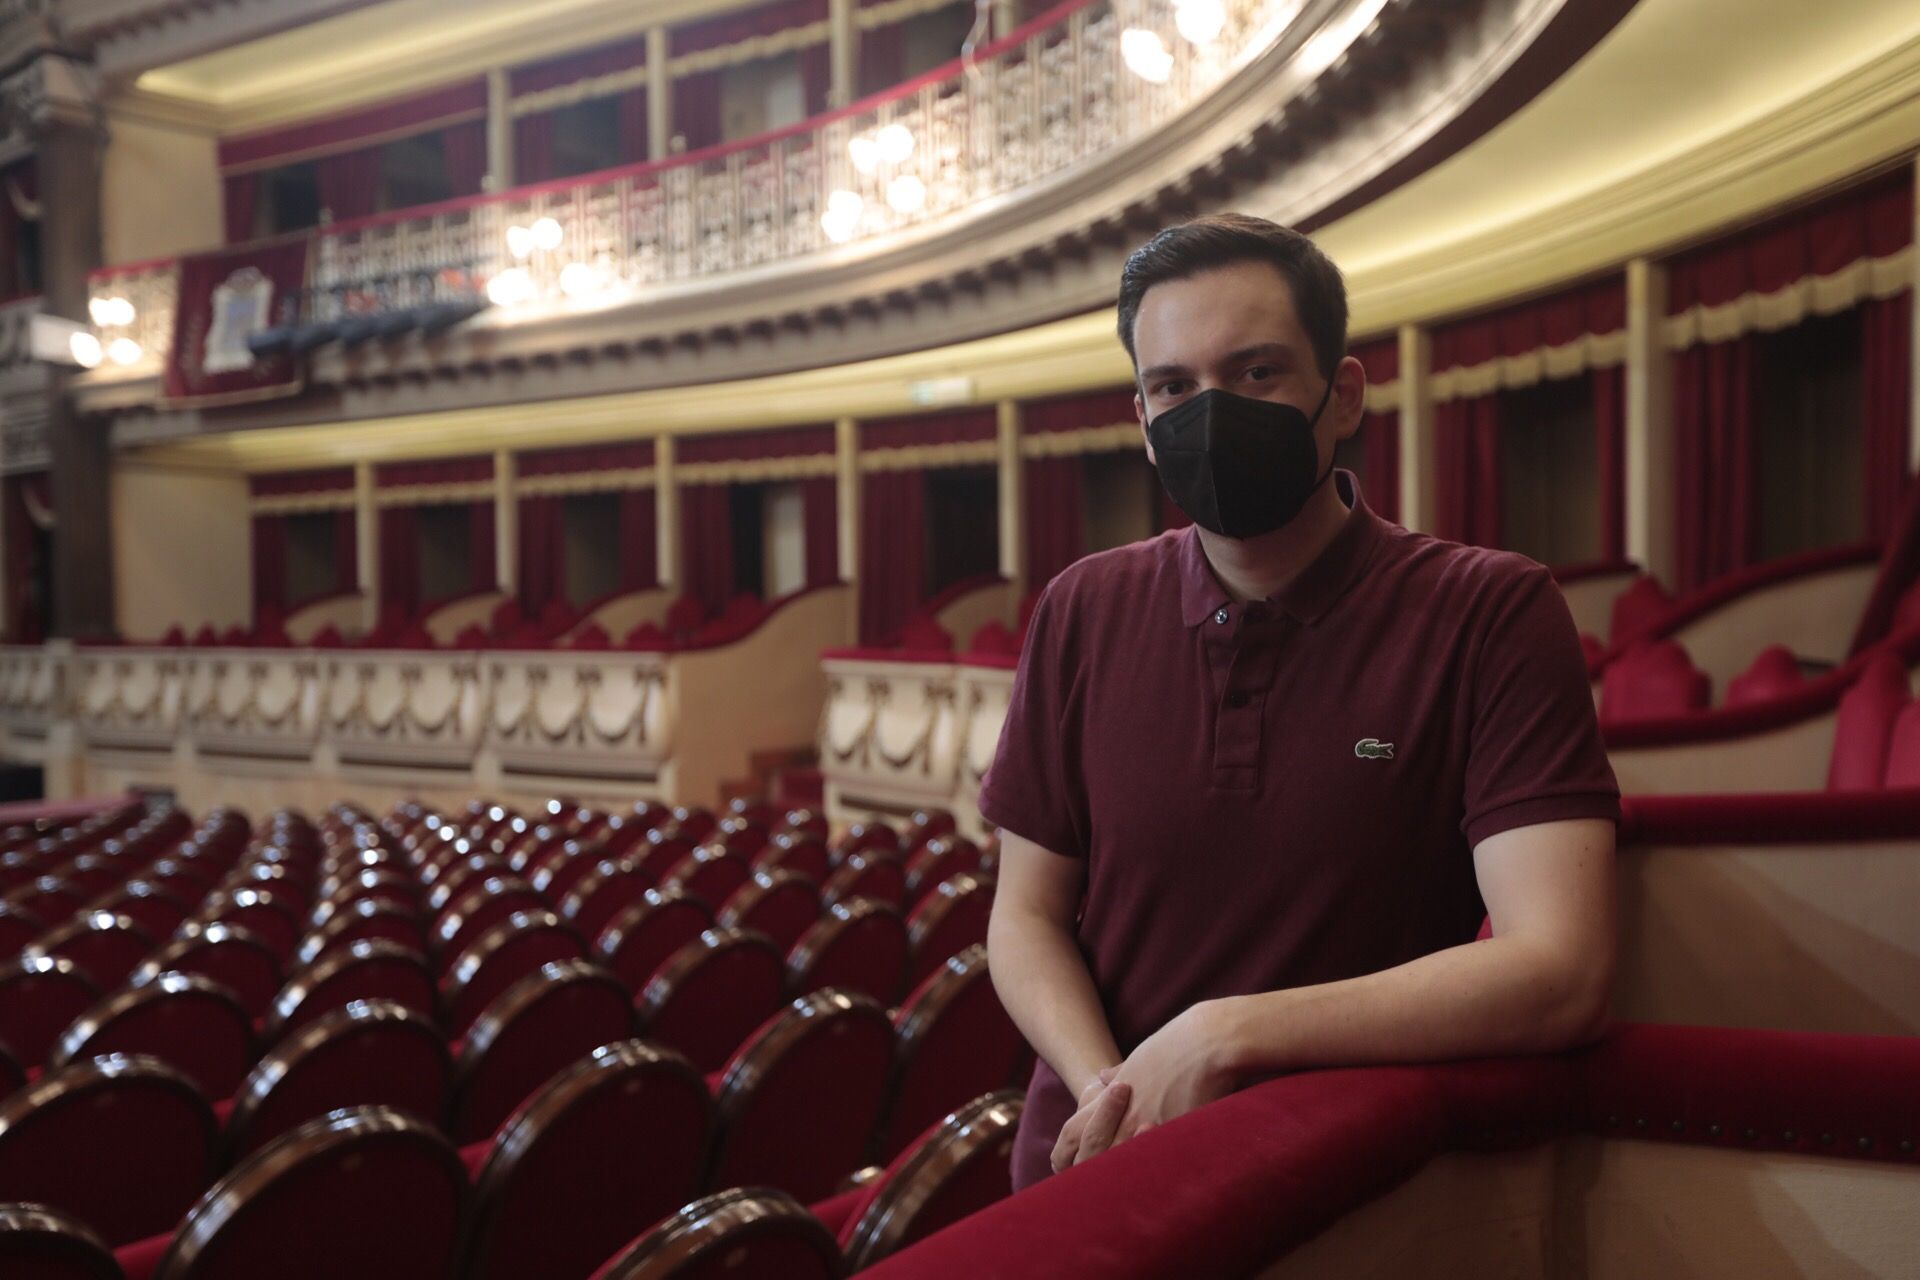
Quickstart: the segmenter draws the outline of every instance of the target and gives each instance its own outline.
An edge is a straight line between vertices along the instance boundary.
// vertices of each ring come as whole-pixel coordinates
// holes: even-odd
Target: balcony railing
[[[274,316],[277,332],[486,300],[529,319],[678,292],[688,284],[790,264],[826,263],[909,240],[969,211],[990,208],[1077,170],[1162,126],[1204,98],[1284,34],[1305,0],[1070,0],[995,44],[896,89],[781,131],[654,163],[324,227],[314,232],[307,288]],[[105,271],[95,278],[95,298],[132,303],[129,322],[100,326],[109,357],[102,377],[148,374],[164,358],[179,279],[171,263]],[[116,302],[103,313],[111,321],[129,316]]]

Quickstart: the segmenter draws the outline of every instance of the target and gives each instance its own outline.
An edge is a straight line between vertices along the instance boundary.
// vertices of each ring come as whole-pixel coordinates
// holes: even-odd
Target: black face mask
[[[1161,482],[1172,500],[1201,527],[1239,540],[1271,532],[1293,521],[1334,468],[1316,477],[1318,462],[1313,430],[1331,394],[1331,379],[1311,420],[1294,405],[1246,397],[1211,388],[1157,415],[1147,428]]]

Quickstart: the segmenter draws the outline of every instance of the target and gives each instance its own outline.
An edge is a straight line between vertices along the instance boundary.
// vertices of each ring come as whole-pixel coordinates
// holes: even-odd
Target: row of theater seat
[[[957,1099],[955,1080],[964,1084],[966,1063],[987,1069],[973,1078],[986,1092],[1009,1083],[1018,1073],[1011,1065],[1024,1051],[985,979],[984,957],[976,946],[920,984],[894,1018],[873,998],[847,990],[815,991],[772,1013],[739,1045],[723,1056],[724,1065],[701,1082],[724,1104],[717,1113],[735,1120],[724,1128],[734,1140],[722,1148],[752,1167],[752,1160],[737,1153],[754,1149],[753,1134],[772,1163],[762,1160],[764,1178],[809,1193],[823,1189],[806,1182],[832,1176],[820,1171],[851,1168],[866,1153],[892,1154],[930,1113],[935,1118]],[[474,1024],[464,1042],[448,1047],[425,1015],[398,1001],[364,1000],[319,1013],[351,992],[334,982],[329,999],[315,998],[326,981],[292,981],[276,998],[269,1016],[282,1039],[272,1054],[255,1068],[251,1080],[272,1083],[309,1078],[330,1051],[337,1059],[340,1046],[377,1029],[412,1040],[416,1058],[455,1061],[452,1110],[442,1113],[413,1093],[400,1098],[417,1113],[446,1114],[446,1130],[453,1135],[493,1132],[489,1117],[509,1115],[517,1103],[565,1063],[571,1049],[574,1057],[631,1035],[636,1028],[632,996],[612,975],[580,958],[543,962],[537,970],[517,980]],[[293,948],[313,964],[357,971],[368,977],[383,959],[418,980],[424,960],[391,938],[322,937],[340,919],[399,919],[399,869],[412,868],[431,903],[436,892],[439,911],[430,922],[429,937],[447,944],[463,936],[473,922],[465,917],[500,890],[483,858],[520,856],[522,870],[558,849],[564,851],[535,873],[567,868],[584,859],[603,872],[614,859],[590,859],[581,835],[614,836],[633,848],[635,830],[662,837],[649,843],[650,855],[692,838],[688,829],[744,840],[765,817],[735,812],[724,824],[696,811],[651,814],[645,805],[630,816],[571,813],[559,828],[533,825],[491,807],[495,821],[477,821],[457,836],[452,824],[419,813],[374,835],[362,815],[331,815],[328,848],[317,866],[330,890],[315,903],[308,917],[314,930]],[[809,1027],[834,1026],[834,1032],[823,1043],[854,1051],[866,1044],[866,1070],[846,1061],[823,1073],[818,1065],[786,1068],[785,1079],[837,1082],[842,1094],[814,1100],[836,1105],[795,1106],[794,1114],[841,1117],[841,1121],[809,1141],[795,1141],[797,1134],[771,1134],[778,1124],[740,1120],[738,1095],[768,1096],[783,1075],[768,1059],[768,1045],[804,1041],[810,1036],[780,1027],[799,1020]],[[275,910],[270,895],[295,898],[312,848],[311,829],[277,820],[268,840],[255,839],[250,856],[208,899],[212,909]],[[254,1149],[302,1110],[295,1105],[289,1113],[284,1091],[272,1105],[259,1101],[261,1089],[257,1084],[217,1110],[228,1125],[229,1150],[235,1154]],[[853,830],[827,850],[829,872],[869,874],[898,856],[899,838],[883,828]],[[158,975],[174,1009],[231,1006],[238,1000],[203,979],[168,971]],[[164,857],[163,874],[179,874],[182,863],[204,862],[235,846],[233,815],[214,815],[197,835],[190,858]],[[205,918],[187,923],[183,934],[220,933],[213,943],[258,951],[265,945],[242,924]],[[676,984],[675,975],[661,974],[644,992],[658,1016],[673,1008],[694,1009],[699,1002],[685,993],[699,984]],[[793,814],[796,830],[783,830],[765,846],[778,857],[813,847],[803,833],[820,825],[811,815]],[[724,974],[712,987],[713,1007],[737,1018],[740,1002],[729,999],[724,965],[688,963],[680,978],[703,972]],[[173,833],[180,819],[175,814],[131,841],[137,858]],[[778,949],[763,937],[758,948],[740,955],[775,955],[774,1005],[785,996],[778,979],[786,972]],[[746,941],[756,936],[736,930],[706,933],[696,945],[695,959],[724,952],[710,943],[730,931]],[[707,847],[692,868],[705,872],[733,856],[723,848]],[[38,954],[25,959],[40,969],[76,970],[71,958]],[[759,870],[749,888],[766,889],[763,880],[790,886],[804,879],[797,870],[784,869],[781,881]],[[863,1105],[890,1119],[892,1128],[845,1119]],[[210,1067],[206,1056],[176,1042],[169,1045],[176,1055],[206,1071]],[[210,1035],[203,1025],[187,1038],[203,1049],[207,1043],[233,1043],[235,1036]],[[940,1051],[911,1052],[911,1045],[935,1041],[944,1033],[951,1041]],[[947,881],[935,885],[924,901],[955,898]],[[813,1160],[810,1173],[794,1171],[794,1153],[807,1153]],[[856,896],[832,905],[838,910],[876,905]],[[921,875],[941,858],[916,849]],[[9,1127],[0,1123],[0,1166],[4,1165]],[[928,837],[921,844],[957,848],[951,837]],[[312,1024],[294,1022],[296,1012],[311,1007],[316,1013]],[[569,892],[566,901],[577,907],[593,899]],[[893,1044],[895,1019],[900,1023],[898,1062]],[[83,1072],[95,1064],[77,1061],[66,1070]],[[701,1070],[692,1061],[675,1055],[690,1073]],[[28,870],[22,858],[13,858],[10,871]],[[50,1079],[34,1084],[29,1094],[59,1082]],[[517,910],[503,925],[511,926],[528,913]],[[127,936],[121,921],[104,933]],[[508,1064],[489,1073],[482,1063],[504,1061]],[[462,892],[458,879],[482,881]],[[865,1026],[865,1036],[847,1033],[848,1026]],[[672,1050],[650,1041],[655,1053],[672,1054]],[[39,857],[61,856],[59,851],[42,848]],[[731,1168],[716,1154],[716,1170]],[[958,1038],[942,1028],[962,1027]],[[871,1087],[876,1078],[885,1080],[885,1088]],[[647,896],[667,901],[651,887]],[[632,871],[635,858],[621,859]],[[501,933],[498,924],[481,932]],[[908,888],[903,868],[899,887]],[[980,882],[965,872],[958,879]],[[908,1066],[922,1063],[917,1076]],[[917,1082],[932,1078],[936,1088]],[[356,839],[343,839],[350,828]]]

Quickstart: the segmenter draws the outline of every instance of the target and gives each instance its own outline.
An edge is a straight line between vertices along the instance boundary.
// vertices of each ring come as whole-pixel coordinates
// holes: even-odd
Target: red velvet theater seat
[[[643,898],[656,882],[642,867],[641,859],[633,857],[604,857],[597,862],[558,903],[558,912],[587,939],[597,938],[614,919]]]
[[[671,811],[671,820],[678,825],[680,831],[697,845],[706,841],[719,825],[719,817],[706,807],[698,805],[677,805]]]
[[[980,1097],[959,1107],[921,1135],[889,1166],[886,1175],[866,1188],[837,1235],[852,1271],[859,1271],[1009,1196],[1011,1188],[1011,1150],[1024,1103],[1024,1093],[1010,1089]]]
[[[1914,701],[1902,710],[1895,722],[1890,739],[1884,785],[1889,788],[1920,788],[1920,701]]]
[[[1728,681],[1724,702],[1726,708],[1769,701],[1790,695],[1801,690],[1806,682],[1799,663],[1790,649],[1783,645],[1772,645],[1761,652],[1747,670]]]
[[[670,820],[648,832],[644,848],[639,855],[643,869],[658,882],[698,846],[699,841],[677,821]]]
[[[771,825],[766,821],[752,819],[738,813],[730,813],[723,817],[719,826],[710,837],[709,841],[750,862],[765,846],[771,835]]]
[[[52,957],[23,957],[0,967],[0,1038],[28,1065],[43,1063],[63,1031],[99,999],[99,988],[70,961]]]
[[[714,922],[707,905],[684,895],[651,889],[607,925],[593,945],[595,954],[625,987],[634,992],[642,992],[661,967],[686,945],[697,940]]]
[[[832,873],[833,864],[830,852],[822,839],[801,832],[785,831],[775,833],[752,861],[756,869],[781,869],[792,870],[811,879],[818,885],[823,885]]]
[[[782,947],[790,950],[821,915],[820,894],[816,883],[794,870],[754,870],[751,880],[740,886],[726,902],[715,921],[720,927],[754,930],[765,934]]]
[[[995,885],[994,877],[983,874],[961,874],[940,884],[935,892],[918,906],[908,919],[910,957],[906,986],[915,987],[949,959],[971,946],[985,944]]]
[[[46,923],[24,907],[11,902],[0,900],[0,956],[14,958],[36,938],[46,931]]]
[[[578,931],[551,911],[543,909],[517,912],[493,926],[455,961],[441,985],[443,1020],[449,1037],[462,1038],[492,1003],[517,982],[551,962],[584,958],[587,946]]]
[[[253,1022],[231,993],[206,979],[188,974],[164,973],[145,986],[122,988],[85,1012],[64,1031],[48,1062],[51,1069],[112,1054],[149,1055],[183,1073],[209,1098],[228,1098],[256,1060]]]
[[[269,1040],[276,1040],[323,1015],[359,999],[387,999],[431,1015],[436,1007],[436,987],[423,956],[399,943],[382,940],[361,940],[328,954],[290,980],[275,998],[264,1029]]]
[[[901,834],[891,825],[880,818],[854,822],[840,834],[828,842],[836,865],[844,861],[849,854],[874,850],[898,856],[904,852]]]
[[[223,921],[241,925],[266,943],[284,963],[291,959],[302,937],[304,916],[307,908],[287,892],[266,888],[241,887],[217,892],[202,908],[197,918],[206,924]]]
[[[560,1072],[523,1104],[501,1129],[475,1179],[475,1227],[464,1273],[468,1280],[582,1280],[623,1244],[693,1199],[709,1139],[711,1103],[705,1080],[682,1056],[643,1041],[625,1040],[601,1047]]]
[[[822,886],[822,901],[827,907],[861,896],[901,907],[906,897],[906,865],[901,855],[878,849],[866,849],[845,854]]]
[[[217,1130],[211,1106],[187,1077],[152,1058],[118,1056],[83,1062],[47,1074],[35,1084],[0,1103],[0,1202],[33,1201],[73,1215],[115,1247],[172,1229],[205,1188],[215,1171]]]
[[[27,1069],[6,1045],[0,1041],[0,1101],[27,1084],[29,1079]]]
[[[64,923],[84,906],[84,895],[55,876],[42,875],[27,883],[17,887],[5,895],[5,901],[21,908],[50,927]]]
[[[1882,787],[1887,770],[1888,752],[1895,723],[1912,700],[1905,665],[1892,653],[1882,652],[1867,662],[1852,686],[1840,697],[1828,781],[1829,791],[1872,791]]]
[[[605,1263],[590,1280],[840,1280],[847,1272],[840,1251],[827,1229],[792,1196],[769,1188],[734,1188],[711,1195],[688,1205]]]
[[[927,838],[920,842],[908,856],[906,862],[905,905],[910,909],[918,905],[941,883],[960,874],[978,872],[981,868],[981,850],[975,842],[954,832]]]
[[[84,911],[40,937],[25,954],[61,956],[71,960],[103,990],[111,990],[121,985],[154,947],[155,939],[128,916],[108,911]]]
[[[595,842],[569,839],[557,847],[545,851],[530,864],[526,878],[549,905],[557,908],[583,879],[592,873],[606,857],[604,847]]]
[[[390,1001],[355,1001],[304,1026],[263,1057],[236,1092],[226,1125],[226,1150],[230,1158],[240,1159],[306,1122],[339,1109],[374,1105],[391,1107],[438,1125],[443,1114],[450,1087],[451,1060],[443,1037],[424,1015]]]
[[[30,1204],[0,1204],[0,1274],[18,1280],[122,1280],[122,1270],[104,1241],[77,1218],[45,1206]]]
[[[308,967],[361,941],[386,941],[423,955],[425,951],[426,929],[414,907],[366,896],[329,914],[324,923],[307,934],[296,949],[292,963],[301,968]]]
[[[705,844],[692,851],[664,876],[661,883],[712,904],[724,904],[739,888],[750,880],[753,872],[748,860],[731,853],[719,845]]]
[[[557,1072],[601,1046],[632,1037],[635,1018],[628,993],[608,972],[582,959],[554,962],[527,976],[497,999],[475,1024],[460,1053],[448,1130],[455,1143],[463,1145],[487,1138],[528,1097]]]
[[[888,1088],[889,1105],[874,1155],[876,1162],[891,1163],[914,1137],[969,1100],[1022,1083],[1033,1054],[1000,1003],[991,980],[984,946],[975,946],[955,956],[916,989],[894,1016],[897,1046],[895,1071]]]
[[[637,1000],[643,1036],[681,1051],[703,1072],[718,1070],[750,1033],[782,1006],[785,1000],[785,958],[775,943],[766,936],[742,930],[711,929],[684,946],[660,967]]]
[[[264,1016],[282,985],[281,967],[271,948],[240,926],[223,923],[207,924],[188,922],[178,936],[143,961],[130,978],[132,985],[147,985],[167,971],[194,974],[220,985],[233,995],[251,1019]]]
[[[469,1195],[465,1171],[455,1151],[425,1122],[389,1108],[369,1107],[334,1113],[289,1132],[240,1163],[196,1204],[175,1235],[156,1273],[159,1280],[256,1280],[267,1275],[288,1280],[416,1280],[452,1274],[466,1221]]]
[[[430,945],[436,960],[438,977],[445,977],[462,953],[489,930],[519,912],[544,910],[550,904],[518,875],[488,875],[477,883],[470,881],[435,918],[430,930]]]
[[[161,886],[143,878],[130,880],[102,895],[93,902],[93,908],[126,915],[156,939],[168,938],[185,922],[192,911],[193,904]]]
[[[903,987],[909,956],[908,926],[896,906],[858,896],[846,902],[834,903],[793,947],[787,960],[789,992],[799,996],[831,986],[866,994],[887,1008],[897,1000]]]
[[[1674,607],[1674,598],[1651,575],[1641,575],[1615,598],[1611,610],[1608,641],[1611,646],[1617,648],[1630,643],[1656,629]]]
[[[1603,673],[1599,716],[1605,721],[1616,722],[1671,716],[1708,709],[1711,701],[1711,682],[1705,673],[1698,670],[1678,642],[1666,640],[1636,645],[1610,663]]]
[[[856,993],[827,988],[796,1000],[757,1029],[733,1056],[715,1092],[717,1127],[713,1159],[703,1183],[706,1187],[774,1186],[805,1202],[823,1198],[861,1164],[879,1115],[893,1059],[894,1032],[885,1010],[876,1001]]]

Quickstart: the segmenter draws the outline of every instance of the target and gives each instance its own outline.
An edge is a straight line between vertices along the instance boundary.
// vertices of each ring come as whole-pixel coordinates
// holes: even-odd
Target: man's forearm
[[[988,952],[991,976],[1003,1006],[1036,1052],[1053,1068],[1076,1099],[1101,1070],[1122,1061],[1086,964],[1071,934],[1050,921],[1030,916],[994,916],[989,925]]]
[[[1492,938],[1439,951],[1388,970],[1342,981],[1213,1001],[1222,1066],[1242,1074],[1555,1051],[1592,1039],[1604,1029],[1611,972],[1603,958],[1587,966],[1566,962],[1523,937]]]

